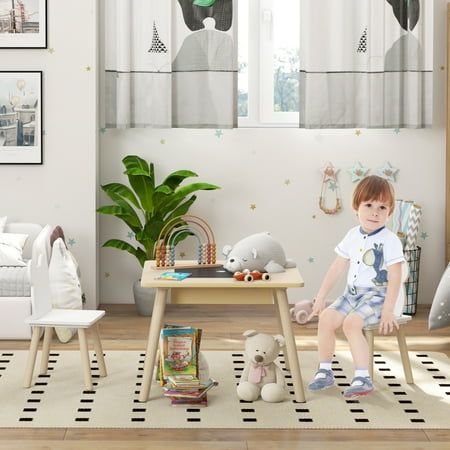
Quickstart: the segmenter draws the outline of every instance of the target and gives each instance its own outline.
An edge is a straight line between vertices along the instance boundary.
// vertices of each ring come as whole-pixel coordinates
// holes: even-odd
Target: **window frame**
[[[248,127],[281,127],[297,128],[299,123],[299,112],[274,112],[274,88],[273,65],[274,46],[273,39],[273,5],[275,0],[248,0],[248,85],[248,117],[238,117],[238,126],[243,128]]]

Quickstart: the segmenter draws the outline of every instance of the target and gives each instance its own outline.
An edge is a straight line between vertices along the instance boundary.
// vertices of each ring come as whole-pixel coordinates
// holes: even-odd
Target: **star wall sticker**
[[[288,179],[287,178],[284,182],[285,185],[287,186],[291,184],[291,181]]]
[[[400,132],[400,128],[395,128],[394,131],[394,133],[399,134]]]
[[[91,66],[86,66],[85,69],[88,73],[89,72],[91,71]]]
[[[103,128],[100,128],[100,133],[102,134],[106,133],[107,129],[105,127],[101,127]]]
[[[221,129],[217,129],[215,132],[215,136],[218,138],[221,138],[223,134],[223,131]]]
[[[180,253],[180,258],[184,258],[186,255],[187,254],[183,251],[181,252]]]
[[[399,169],[392,166],[390,162],[386,162],[382,167],[380,167],[376,170],[376,174],[385,179],[391,182],[395,182],[396,180],[396,175]]]
[[[128,238],[133,239],[135,237],[135,233],[134,233],[130,231],[130,232],[127,233]]]
[[[335,181],[331,181],[328,185],[328,188],[332,191],[334,192],[338,187],[336,182]]]
[[[105,272],[104,274],[105,278],[109,278],[110,277],[110,273],[109,272]]]
[[[364,178],[369,171],[370,169],[365,167],[358,161],[359,162],[355,162],[353,166],[349,169],[348,170],[351,176],[351,181],[354,183],[359,181]]]
[[[250,207],[250,208],[253,212],[256,208],[256,204],[251,204]]]
[[[166,140],[165,139],[161,139],[160,142],[160,144],[164,145],[166,142]]]
[[[336,182],[337,178],[337,173],[338,173],[340,169],[335,169],[332,163],[328,162],[321,170],[321,172],[323,175],[323,182],[332,181]]]
[[[316,219],[316,215],[312,215],[312,219]]]
[[[361,134],[361,130],[360,129],[356,129],[355,131],[355,135],[359,137]]]
[[[71,238],[69,238],[68,241],[68,245],[73,246],[77,243],[76,242],[75,239]]]
[[[313,257],[309,257],[308,260],[309,263],[313,263],[315,260],[315,258]]]
[[[55,49],[53,48],[49,48],[48,51],[51,55],[52,54],[55,52]]]
[[[422,232],[420,236],[421,236],[421,238],[425,240],[428,236],[429,235],[425,232]]]

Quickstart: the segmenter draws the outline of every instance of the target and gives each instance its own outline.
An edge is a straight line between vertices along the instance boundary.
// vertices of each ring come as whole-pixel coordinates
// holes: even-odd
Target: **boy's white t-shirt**
[[[387,286],[387,267],[393,264],[401,262],[405,262],[402,245],[400,240],[395,233],[384,227],[369,234],[364,232],[359,225],[349,230],[349,231],[341,242],[336,246],[335,251],[339,256],[350,260],[350,265],[347,278],[347,283],[349,287],[374,287]]]

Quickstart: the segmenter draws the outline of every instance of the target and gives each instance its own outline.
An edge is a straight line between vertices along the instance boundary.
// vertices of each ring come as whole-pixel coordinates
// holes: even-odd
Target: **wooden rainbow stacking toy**
[[[176,238],[182,234],[187,234],[195,236],[198,242],[197,261],[198,265],[205,267],[210,267],[219,266],[216,263],[216,245],[213,232],[207,222],[197,216],[189,215],[182,215],[171,220],[164,226],[159,235],[155,247],[154,259],[156,267],[165,269],[175,267],[175,256]],[[182,267],[193,267],[191,266],[183,265]],[[178,269],[182,265],[177,265]]]

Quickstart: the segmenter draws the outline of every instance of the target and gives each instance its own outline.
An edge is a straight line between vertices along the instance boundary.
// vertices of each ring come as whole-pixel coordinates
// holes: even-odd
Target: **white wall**
[[[48,0],[48,47],[54,49],[53,54],[46,49],[0,50],[1,70],[43,70],[43,109],[45,135],[43,139],[44,164],[36,166],[18,165],[0,165],[0,215],[7,215],[11,220],[35,222],[45,224],[61,225],[68,239],[75,239],[75,244],[69,247],[79,262],[82,273],[82,282],[89,307],[95,307],[98,299],[97,292],[96,192],[97,188],[97,83],[97,26],[98,16],[96,2],[91,0]]]
[[[419,303],[430,303],[444,266],[445,123],[446,73],[440,66],[446,66],[446,0],[435,1],[435,24],[434,127],[428,130],[402,130],[398,135],[392,130],[363,130],[359,137],[351,130],[249,129],[224,130],[222,138],[215,137],[215,130],[153,130],[149,129],[109,130],[101,136],[100,159],[100,177],[102,183],[125,180],[120,160],[127,154],[137,154],[154,163],[160,181],[171,171],[185,168],[197,171],[201,180],[221,185],[221,191],[200,192],[192,212],[206,219],[213,226],[219,249],[228,243],[233,243],[251,233],[267,230],[282,242],[288,257],[295,259],[305,280],[305,289],[289,291],[290,301],[313,297],[328,266],[334,256],[333,249],[349,227],[357,223],[350,207],[350,199],[353,188],[347,169],[357,161],[373,170],[387,162],[400,169],[395,186],[398,198],[413,199],[423,207],[422,230],[429,236],[419,241],[423,248],[421,265]],[[100,253],[100,282],[102,302],[113,303],[132,302],[131,284],[139,277],[140,267],[132,255],[113,249],[102,249]],[[317,208],[321,185],[320,169],[329,160],[340,170],[339,180],[345,210],[336,216],[327,216]],[[100,235],[101,243],[110,238],[127,239],[128,229],[115,218],[102,217],[100,221]],[[254,212],[249,208],[252,203],[257,204]],[[283,184],[289,178],[290,185]]]

